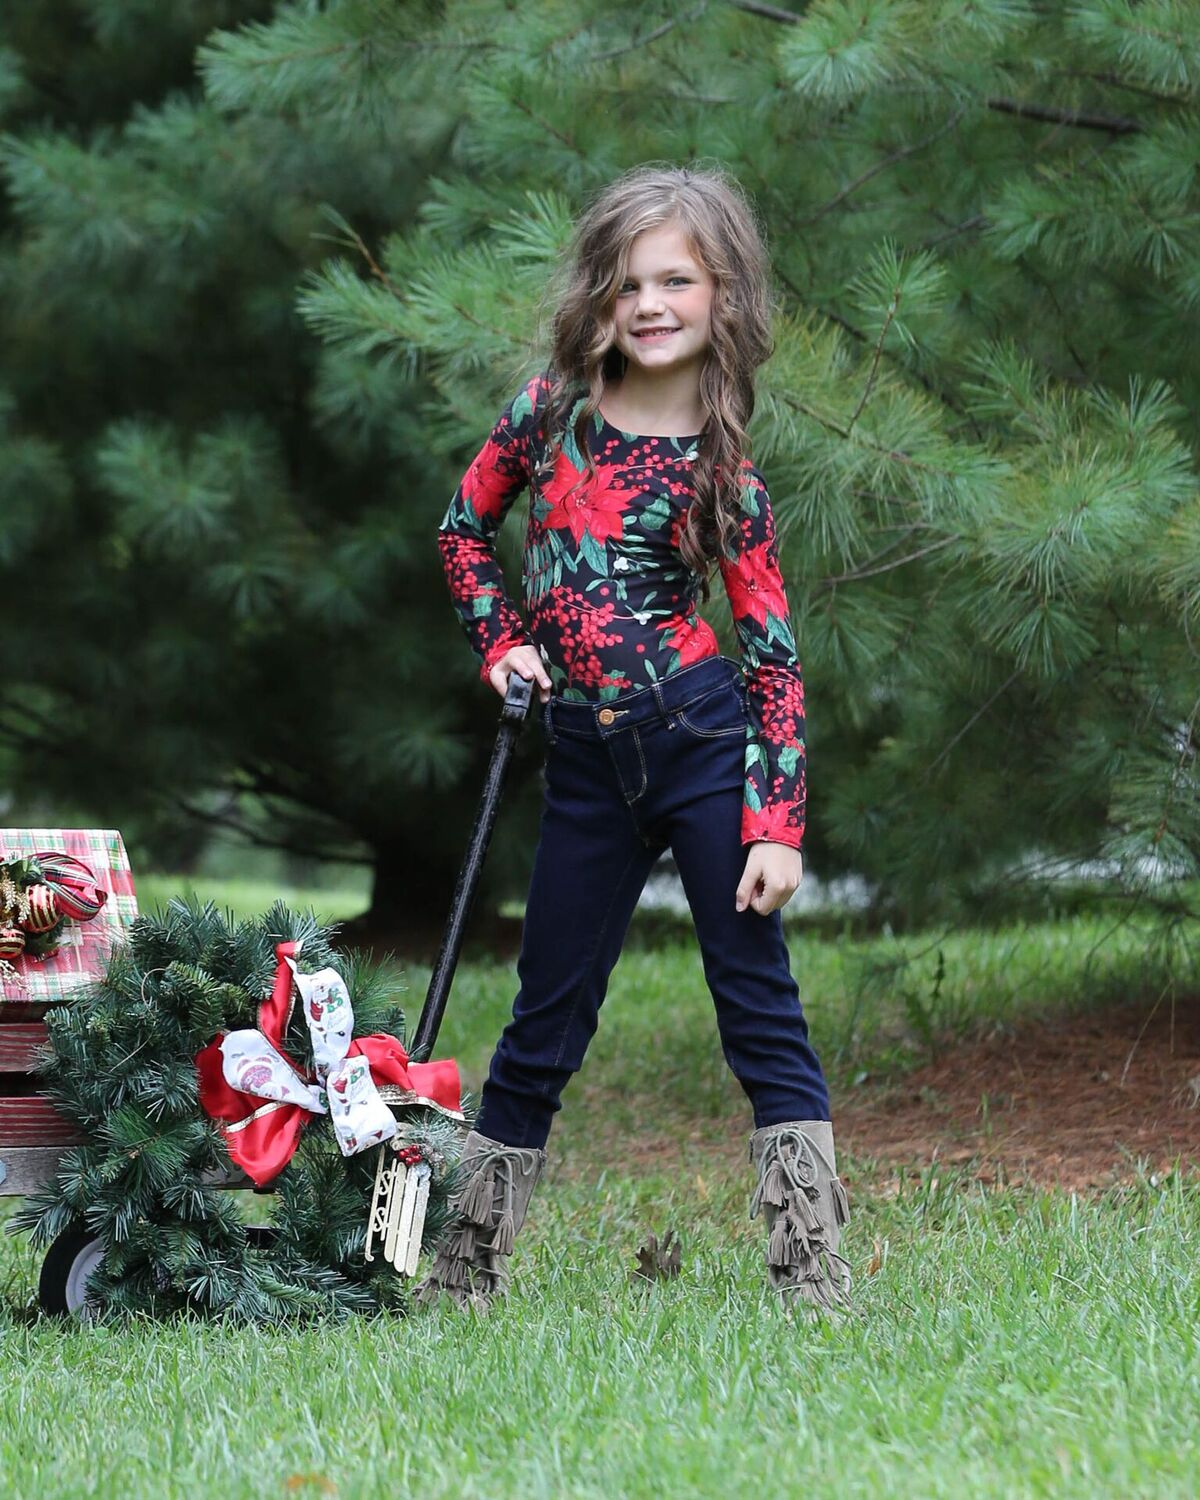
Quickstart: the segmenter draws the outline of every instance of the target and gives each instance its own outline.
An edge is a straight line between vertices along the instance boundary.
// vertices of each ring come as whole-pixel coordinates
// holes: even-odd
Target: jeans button
[[[598,714],[598,719],[601,724],[608,725],[614,722],[616,716],[614,711],[607,707],[600,710]]]

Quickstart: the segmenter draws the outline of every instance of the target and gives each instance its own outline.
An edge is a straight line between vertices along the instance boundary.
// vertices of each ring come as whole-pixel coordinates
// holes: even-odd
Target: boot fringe
[[[438,1291],[447,1291],[458,1306],[485,1313],[494,1298],[507,1291],[508,1277],[502,1262],[512,1253],[517,1231],[529,1198],[546,1159],[543,1151],[530,1148],[511,1148],[492,1142],[473,1155],[478,1162],[456,1205],[456,1215],[444,1234],[427,1279],[416,1289],[416,1300],[423,1304],[436,1300]],[[517,1202],[517,1172],[522,1172],[527,1193]]]
[[[765,1255],[768,1284],[782,1295],[821,1310],[847,1310],[850,1306],[850,1264],[835,1248],[849,1217],[848,1201],[841,1179],[829,1172],[829,1165],[800,1126],[802,1122],[759,1137],[758,1177],[749,1212],[752,1218],[765,1207],[769,1231]],[[822,1219],[821,1170],[823,1163],[829,1190],[829,1224]],[[750,1159],[755,1160],[754,1141]]]
[[[450,1236],[447,1245],[447,1253],[456,1259],[469,1260],[473,1257],[476,1246],[476,1226],[468,1222]]]
[[[511,1209],[506,1209],[500,1218],[494,1235],[490,1242],[490,1247],[497,1255],[510,1255],[514,1247],[515,1233],[514,1219]]]
[[[494,1179],[492,1174],[478,1169],[466,1187],[459,1205],[460,1211],[465,1219],[478,1226],[486,1226],[490,1223],[494,1193]]]

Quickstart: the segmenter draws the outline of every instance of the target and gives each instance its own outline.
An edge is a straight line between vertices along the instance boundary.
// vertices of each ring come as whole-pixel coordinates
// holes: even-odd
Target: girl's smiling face
[[[614,343],[634,366],[650,371],[675,370],[689,362],[704,359],[710,339],[709,316],[714,284],[711,274],[694,258],[683,231],[676,225],[665,225],[641,232],[631,243],[625,277],[618,290],[614,310]]]

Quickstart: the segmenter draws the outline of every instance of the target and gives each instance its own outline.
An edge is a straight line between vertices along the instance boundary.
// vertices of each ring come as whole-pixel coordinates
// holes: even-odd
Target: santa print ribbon
[[[208,1115],[219,1123],[231,1158],[259,1187],[274,1179],[293,1156],[304,1124],[315,1114],[329,1114],[342,1155],[353,1155],[395,1135],[398,1123],[379,1090],[385,1088],[389,1101],[429,1106],[462,1120],[460,1075],[454,1059],[412,1064],[398,1038],[380,1033],[353,1039],[353,1007],[343,978],[331,967],[310,975],[300,973],[295,962],[302,944],[299,940],[276,944],[277,969],[271,995],[259,1006],[258,1026],[221,1034],[196,1055],[200,1103]],[[314,1052],[315,1080],[306,1077],[282,1051],[282,1039],[298,990],[301,996]]]

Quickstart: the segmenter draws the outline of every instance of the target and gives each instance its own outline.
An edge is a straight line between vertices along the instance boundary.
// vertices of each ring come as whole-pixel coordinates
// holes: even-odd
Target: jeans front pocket
[[[688,733],[700,738],[710,738],[746,734],[747,710],[743,695],[731,681],[720,685],[676,711],[675,722]]]

